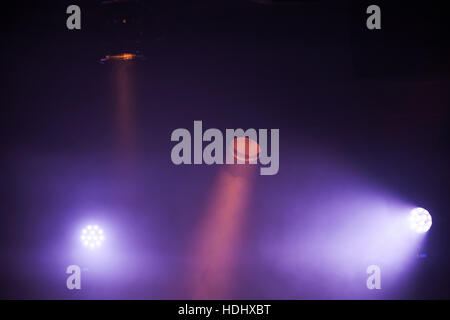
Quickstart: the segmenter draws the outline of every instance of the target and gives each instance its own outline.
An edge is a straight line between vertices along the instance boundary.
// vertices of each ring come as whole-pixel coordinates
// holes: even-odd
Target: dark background
[[[230,1],[147,1],[140,12],[141,23],[137,29],[113,34],[106,23],[110,17],[96,1],[78,1],[82,11],[82,30],[67,31],[65,8],[73,2],[61,1],[18,2],[2,6],[1,39],[1,88],[2,126],[0,249],[0,298],[59,298],[58,284],[38,270],[51,262],[35,262],[35,254],[45,258],[44,248],[64,232],[53,228],[69,221],[68,205],[81,201],[95,205],[98,199],[107,199],[113,205],[144,207],[149,194],[158,201],[151,204],[166,213],[156,216],[128,215],[127,220],[139,238],[148,239],[145,229],[149,225],[159,225],[159,231],[154,240],[169,260],[176,256],[189,229],[186,225],[196,216],[185,212],[196,212],[203,198],[201,192],[190,192],[183,204],[177,205],[178,196],[190,187],[197,171],[174,168],[170,162],[170,132],[179,127],[191,128],[194,120],[202,119],[206,127],[279,128],[282,135],[279,178],[273,183],[282,185],[290,155],[300,141],[310,146],[329,150],[393,193],[420,203],[433,213],[433,226],[425,248],[428,257],[420,262],[402,298],[450,298],[449,203],[448,199],[449,177],[449,22],[443,1],[375,1],[382,9],[382,30],[368,31],[365,26],[367,1],[300,1],[296,4],[271,5],[242,0]],[[138,147],[137,186],[127,177],[117,177],[112,158],[116,151],[110,75],[98,60],[115,47],[117,38],[126,43],[136,36],[146,59],[135,63],[136,121]],[[153,298],[177,298],[180,288],[160,280],[149,292],[137,285],[134,296]],[[280,295],[244,290],[238,298],[302,298],[288,287]],[[205,169],[204,178],[197,182],[200,190],[206,189],[214,175],[213,169]],[[89,189],[82,183],[83,179],[92,182]],[[177,262],[173,261],[168,268],[175,271]],[[248,279],[248,288],[256,283]]]

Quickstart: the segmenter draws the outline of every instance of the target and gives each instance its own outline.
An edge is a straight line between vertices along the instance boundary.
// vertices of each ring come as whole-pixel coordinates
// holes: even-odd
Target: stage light
[[[423,233],[427,232],[430,228],[432,224],[432,219],[430,214],[426,209],[422,208],[415,208],[410,212],[409,219],[409,224],[412,230],[416,231],[418,233]]]
[[[255,141],[247,137],[236,137],[230,144],[228,147],[233,154],[235,159],[239,160],[245,163],[256,163],[257,159],[259,159],[260,149],[259,144]]]
[[[128,53],[121,53],[123,54],[111,55],[107,55],[100,59],[100,63],[104,64],[105,62],[110,61],[130,61],[139,59],[140,60],[144,60],[144,56],[142,54]]]
[[[101,246],[105,238],[103,230],[97,225],[88,225],[87,227],[83,229],[80,238],[84,246],[89,248],[94,249]]]

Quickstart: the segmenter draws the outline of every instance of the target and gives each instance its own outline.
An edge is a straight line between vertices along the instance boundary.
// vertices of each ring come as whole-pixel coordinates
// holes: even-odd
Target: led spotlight
[[[422,208],[415,208],[410,212],[409,219],[410,228],[418,233],[423,233],[427,232],[430,228],[432,224],[432,219],[430,214],[426,209]]]
[[[101,246],[103,241],[105,239],[103,230],[96,225],[92,226],[93,225],[88,225],[87,227],[82,230],[81,236],[80,238],[84,246],[89,248],[94,249]]]

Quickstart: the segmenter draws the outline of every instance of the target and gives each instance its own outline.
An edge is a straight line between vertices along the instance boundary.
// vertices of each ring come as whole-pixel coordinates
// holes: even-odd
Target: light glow
[[[430,214],[426,209],[422,208],[414,208],[410,213],[409,218],[409,222],[410,228],[418,233],[423,233],[427,232],[430,228],[432,224],[432,219]]]
[[[104,57],[108,60],[116,60],[127,61],[132,60],[136,58],[136,55],[131,53],[122,53],[124,54],[116,55],[107,55]]]

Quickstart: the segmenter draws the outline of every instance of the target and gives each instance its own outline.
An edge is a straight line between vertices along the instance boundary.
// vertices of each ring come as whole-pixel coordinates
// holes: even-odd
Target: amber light
[[[105,58],[107,60],[116,60],[127,61],[132,60],[136,58],[136,56],[135,54],[127,53],[122,53],[124,54],[116,55],[106,55]]]

